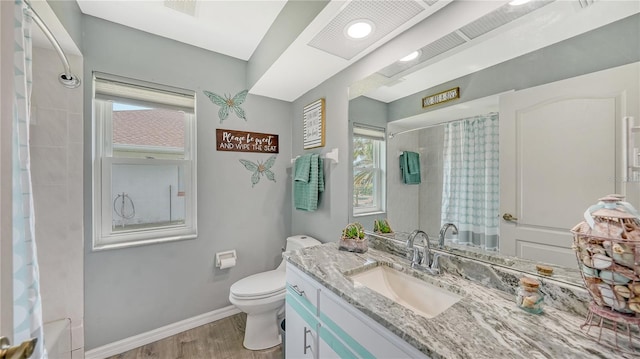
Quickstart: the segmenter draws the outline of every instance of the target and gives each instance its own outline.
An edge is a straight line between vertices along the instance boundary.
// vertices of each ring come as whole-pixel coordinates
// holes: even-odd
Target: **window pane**
[[[353,177],[354,181],[353,188],[353,205],[354,209],[364,209],[368,208],[375,209],[377,206],[376,170],[375,169],[377,162],[375,156],[375,152],[374,148],[379,141],[374,140],[369,138],[354,136],[353,165],[354,170]]]
[[[371,170],[354,170],[354,185],[353,196],[354,194],[353,204],[354,208],[374,208],[378,206],[375,199],[375,183],[374,176],[375,172]]]
[[[183,164],[174,165],[112,164],[112,184],[111,188],[112,210],[112,231],[117,231],[156,228],[161,227],[181,225],[185,223],[185,206],[184,177],[185,169]]]
[[[184,159],[185,127],[185,114],[181,111],[159,108],[151,108],[113,102],[112,114],[113,118],[112,128],[113,150],[114,157],[155,158],[161,158]]]

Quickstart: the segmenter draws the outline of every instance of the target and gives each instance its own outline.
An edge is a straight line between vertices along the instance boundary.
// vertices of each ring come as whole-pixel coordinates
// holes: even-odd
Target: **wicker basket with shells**
[[[611,320],[614,328],[619,324],[628,325],[640,325],[640,219],[636,210],[619,195],[609,195],[599,200],[598,204],[590,207],[584,214],[585,220],[574,227],[571,231],[573,235],[573,246],[586,288],[592,299],[586,325],[602,327],[602,324],[592,324],[594,315]]]

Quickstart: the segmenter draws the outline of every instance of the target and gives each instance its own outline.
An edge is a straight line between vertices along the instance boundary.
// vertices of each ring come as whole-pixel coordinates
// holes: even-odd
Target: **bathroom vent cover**
[[[420,63],[424,62],[450,50],[466,42],[460,35],[455,32],[453,32],[427,45],[420,49],[420,56],[415,60],[404,62],[397,61],[379,71],[382,74],[387,77],[392,77],[403,71],[413,67]]]
[[[480,36],[521,17],[533,11],[543,7],[555,1],[553,0],[546,0],[544,1],[534,1],[518,6],[514,6],[507,4],[461,28],[460,31],[470,39],[473,39]]]
[[[585,8],[593,4],[596,0],[578,0],[579,3],[582,8]]]
[[[372,1],[354,0],[349,3],[333,20],[310,41],[308,45],[333,55],[349,60],[426,9],[415,1]],[[374,30],[368,37],[358,40],[348,39],[344,33],[345,26],[351,22],[359,19],[367,19],[375,24]]]

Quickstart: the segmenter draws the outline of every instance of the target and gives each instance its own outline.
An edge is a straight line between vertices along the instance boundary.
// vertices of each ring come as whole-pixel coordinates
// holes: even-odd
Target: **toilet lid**
[[[262,297],[284,291],[286,282],[285,275],[285,271],[279,270],[270,271],[254,274],[238,281],[231,286],[230,291],[235,297]]]

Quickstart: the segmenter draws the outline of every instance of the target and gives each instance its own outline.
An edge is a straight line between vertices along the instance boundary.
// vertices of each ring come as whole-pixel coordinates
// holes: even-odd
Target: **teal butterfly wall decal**
[[[230,110],[233,110],[238,117],[242,119],[247,120],[244,110],[240,106],[245,100],[249,90],[244,90],[238,93],[233,97],[225,94],[224,97],[209,91],[204,90],[204,94],[215,104],[221,106],[218,113],[220,120],[220,124],[228,117]]]
[[[274,164],[276,159],[276,155],[272,155],[262,164],[259,160],[257,164],[253,162],[246,160],[242,159],[238,160],[244,165],[246,169],[253,172],[251,178],[252,186],[253,188],[260,180],[263,175],[267,177],[270,181],[276,182],[275,178],[275,174],[270,170]]]

